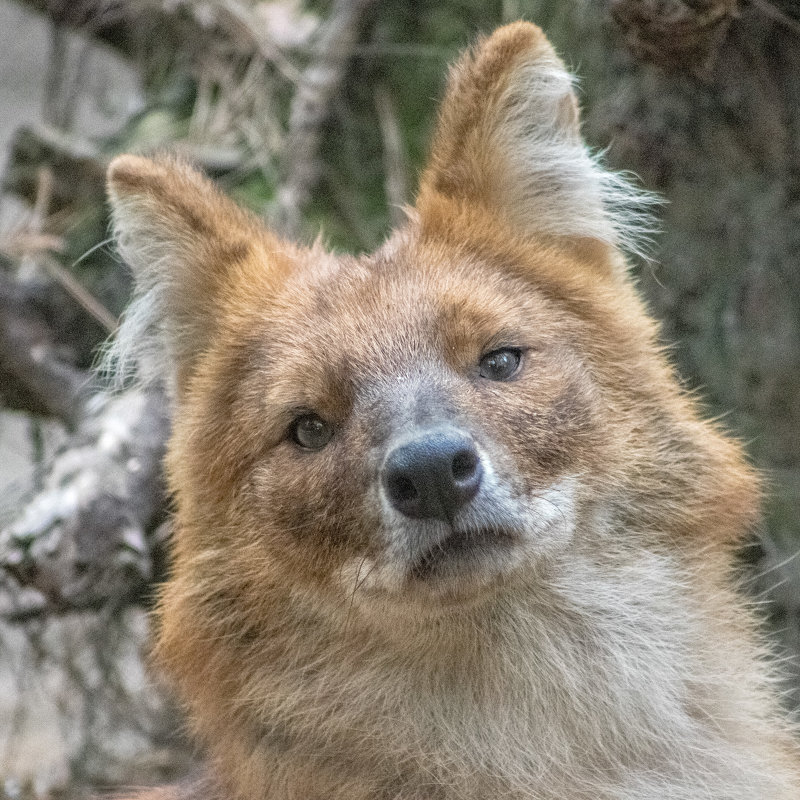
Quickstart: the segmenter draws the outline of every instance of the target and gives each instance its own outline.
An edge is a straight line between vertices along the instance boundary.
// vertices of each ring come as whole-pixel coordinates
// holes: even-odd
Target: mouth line
[[[519,542],[519,536],[512,531],[504,528],[486,528],[454,530],[415,557],[407,573],[408,577],[413,580],[427,580],[462,571],[466,569],[470,571],[480,567],[480,558],[509,549]]]

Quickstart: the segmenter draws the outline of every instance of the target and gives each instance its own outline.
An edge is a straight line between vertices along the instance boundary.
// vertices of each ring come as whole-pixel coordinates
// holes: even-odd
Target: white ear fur
[[[101,369],[119,385],[134,377],[139,382],[163,381],[174,392],[177,377],[202,347],[214,325],[216,291],[229,262],[255,238],[256,224],[200,174],[181,162],[169,158],[149,159],[127,155],[116,158],[108,169],[108,185],[114,235],[120,255],[131,268],[135,278],[134,296],[123,316],[119,329],[102,356]]]
[[[175,243],[156,235],[144,217],[138,213],[135,202],[130,202],[112,194],[112,228],[119,255],[134,272],[135,282],[132,298],[123,314],[114,338],[108,342],[102,354],[101,370],[112,379],[117,388],[133,379],[143,384],[159,381],[164,383],[172,394],[174,390],[175,372],[179,359],[177,343],[182,337],[177,320],[171,319],[169,298],[176,293],[174,263],[176,259]]]
[[[516,224],[531,232],[555,235],[592,238],[641,256],[645,254],[648,237],[653,231],[653,222],[649,210],[658,199],[637,189],[626,174],[604,170],[597,156],[591,154],[579,134],[576,111],[571,115],[566,110],[574,101],[574,80],[560,63],[525,63],[513,76],[503,103],[506,114],[496,125],[494,141],[509,165],[510,182],[504,186],[506,209]]]
[[[427,191],[481,203],[513,224],[523,233],[592,238],[642,256],[654,227],[649,211],[658,199],[635,188],[625,174],[606,171],[581,139],[574,81],[539,28],[521,21],[501,28],[462,57],[451,71],[429,164],[422,180],[419,207],[423,215]]]

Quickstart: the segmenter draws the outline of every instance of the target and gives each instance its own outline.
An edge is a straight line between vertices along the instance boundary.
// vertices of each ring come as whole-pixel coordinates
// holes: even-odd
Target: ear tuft
[[[649,209],[656,201],[653,196],[637,191],[625,176],[604,170],[582,142],[574,81],[538,26],[517,22],[500,28],[464,55],[451,69],[428,165],[423,175],[417,205],[424,228],[427,210],[435,206],[436,195],[481,206],[512,224],[524,235],[540,234],[594,239],[641,255],[653,227]]]

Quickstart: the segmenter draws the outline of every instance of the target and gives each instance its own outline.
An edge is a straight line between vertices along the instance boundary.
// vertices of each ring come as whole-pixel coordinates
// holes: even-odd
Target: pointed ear
[[[270,234],[252,217],[223,195],[209,180],[183,162],[164,156],[154,160],[125,154],[112,161],[107,174],[114,233],[120,253],[134,273],[135,285],[132,301],[106,357],[106,366],[120,381],[136,371],[143,380],[164,379],[173,390],[191,370],[197,356],[208,344],[220,319],[221,296],[242,263],[254,257],[254,250],[266,250]]]
[[[541,234],[594,239],[637,251],[638,234],[650,231],[647,207],[653,200],[636,192],[621,176],[604,171],[588,151],[580,136],[578,106],[571,77],[541,30],[531,23],[517,22],[500,28],[462,56],[451,70],[434,137],[430,160],[422,176],[417,208],[423,228],[440,212],[442,197],[460,204],[475,204],[507,221],[523,235]]]

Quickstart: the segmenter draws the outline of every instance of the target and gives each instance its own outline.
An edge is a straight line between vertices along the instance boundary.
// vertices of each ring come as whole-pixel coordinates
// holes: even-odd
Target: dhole
[[[571,78],[538,27],[516,22],[480,42],[452,68],[429,160],[409,220],[373,256],[343,257],[283,242],[180,161],[121,156],[109,168],[109,186],[119,247],[137,275],[137,293],[117,343],[117,357],[169,381],[175,404],[167,473],[175,501],[174,565],[158,606],[157,660],[183,699],[209,765],[201,781],[155,792],[160,797],[254,800],[668,800],[798,800],[798,749],[776,705],[752,615],[731,585],[732,555],[757,516],[758,485],[737,444],[703,419],[660,350],[657,331],[628,276],[621,248],[631,248],[641,215],[640,197],[591,158],[582,142]]]

